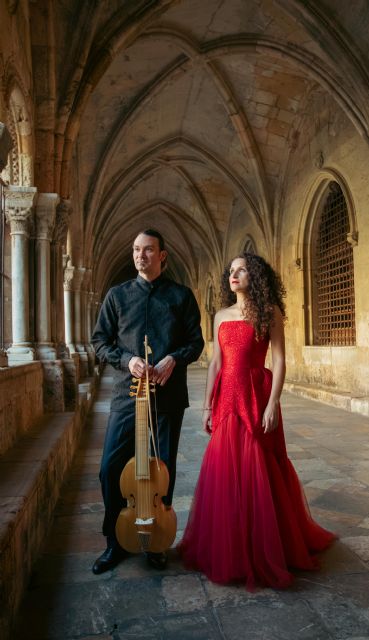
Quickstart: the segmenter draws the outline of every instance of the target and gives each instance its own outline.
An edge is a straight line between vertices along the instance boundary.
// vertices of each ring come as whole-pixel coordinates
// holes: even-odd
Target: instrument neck
[[[149,461],[150,457],[149,452],[149,447],[150,443],[149,436],[148,413],[148,400],[145,398],[136,398],[135,436],[135,448],[136,470],[136,479],[150,479]]]

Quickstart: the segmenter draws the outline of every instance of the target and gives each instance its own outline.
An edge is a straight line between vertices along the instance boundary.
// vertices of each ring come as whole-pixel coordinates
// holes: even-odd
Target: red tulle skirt
[[[284,447],[265,446],[264,442],[272,442],[277,433],[256,437],[247,429],[243,419],[231,413],[217,424],[205,453],[186,530],[178,548],[186,567],[201,571],[212,581],[217,583],[242,582],[251,590],[258,586],[269,586],[280,589],[289,586],[293,578],[290,568],[308,570],[318,568],[318,562],[314,554],[323,550],[335,539],[335,535],[319,526],[311,517],[304,495],[294,468],[287,455]],[[284,429],[281,423],[276,431]]]

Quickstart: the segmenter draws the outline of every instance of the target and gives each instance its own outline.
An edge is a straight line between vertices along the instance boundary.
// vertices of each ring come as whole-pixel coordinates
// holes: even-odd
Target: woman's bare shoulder
[[[215,317],[215,322],[220,322],[226,319],[232,318],[233,316],[233,306],[229,307],[226,307],[221,309],[216,312]]]

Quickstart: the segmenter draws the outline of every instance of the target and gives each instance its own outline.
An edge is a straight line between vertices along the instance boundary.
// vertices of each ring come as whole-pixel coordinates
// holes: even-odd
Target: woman
[[[285,291],[279,276],[261,257],[245,253],[233,259],[224,272],[222,280],[222,298],[227,307],[216,313],[214,327],[214,353],[209,367],[203,414],[203,428],[212,436],[204,457],[187,526],[179,549],[187,567],[202,571],[214,582],[244,581],[250,590],[257,585],[284,588],[292,582],[290,568],[315,569],[318,561],[311,555],[326,548],[336,536],[320,527],[311,517],[296,472],[287,456],[279,401],[285,377],[284,325],[285,309],[283,298]],[[273,374],[263,365],[270,341],[272,350]]]

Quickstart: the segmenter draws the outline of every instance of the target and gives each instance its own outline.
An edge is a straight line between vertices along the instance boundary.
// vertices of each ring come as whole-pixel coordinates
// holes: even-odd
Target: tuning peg
[[[135,383],[139,382],[139,379],[133,377],[132,380],[133,383]]]
[[[129,396],[132,397],[134,396],[137,397],[137,393],[133,392],[129,392]]]

